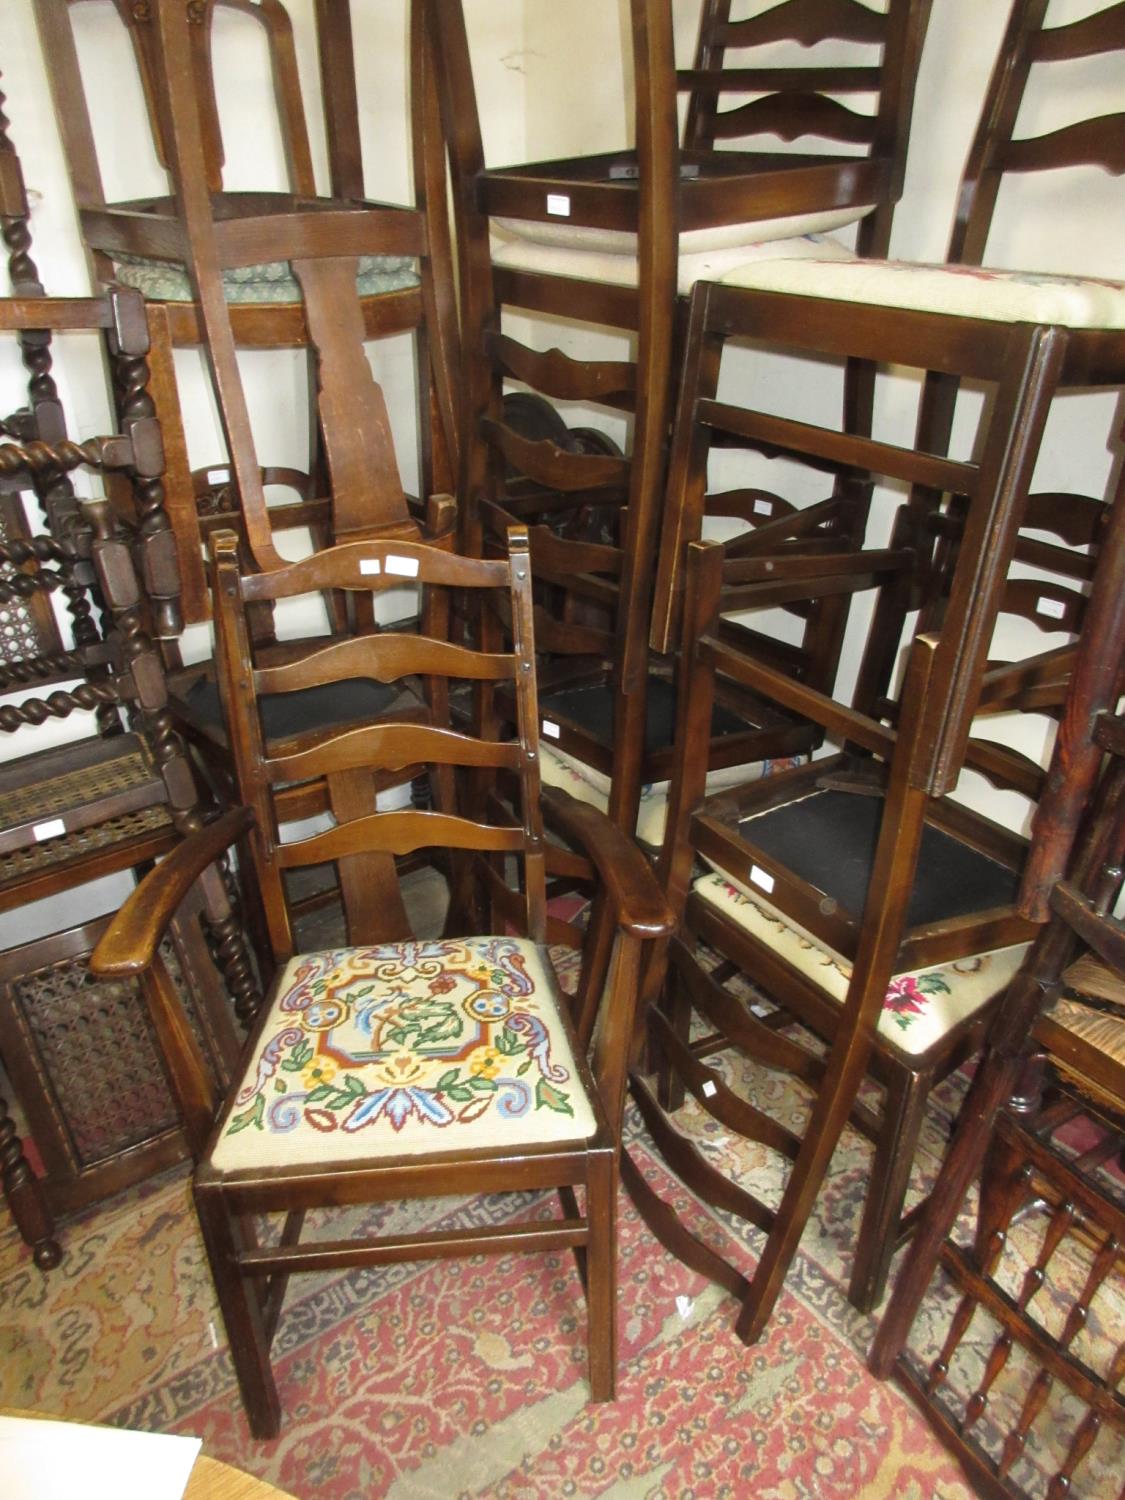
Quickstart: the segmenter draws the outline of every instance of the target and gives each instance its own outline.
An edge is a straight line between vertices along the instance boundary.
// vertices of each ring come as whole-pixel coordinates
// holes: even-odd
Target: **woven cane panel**
[[[79,807],[87,806],[93,801],[152,783],[154,776],[153,768],[144,755],[139,750],[111,759],[99,765],[79,768],[52,778],[0,793],[0,826],[9,826],[33,819],[42,819]]]
[[[149,833],[171,826],[171,818],[166,806],[157,806],[125,814],[83,830],[68,834],[0,857],[0,883],[16,879],[32,871],[63,863],[114,845],[129,842]]]
[[[56,649],[56,643],[45,636],[27,605],[18,599],[12,599],[0,606],[0,661],[7,663],[23,661]],[[0,503],[0,540],[5,543],[26,538],[27,530],[12,513],[8,505]],[[0,567],[0,579],[7,580],[17,571],[11,563],[2,563]]]
[[[55,962],[12,983],[12,993],[82,1169],[88,1167],[173,1128],[179,1122],[158,1054],[156,1039],[143,1000],[133,983],[92,979],[84,958]],[[174,949],[167,943],[163,951],[177,984],[182,983]]]

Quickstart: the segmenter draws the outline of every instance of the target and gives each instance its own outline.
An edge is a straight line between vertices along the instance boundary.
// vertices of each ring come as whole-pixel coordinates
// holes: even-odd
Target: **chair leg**
[[[62,1258],[61,1248],[54,1236],[54,1223],[40,1183],[25,1157],[5,1100],[0,1096],[0,1182],[15,1224],[25,1242],[32,1247],[34,1264],[43,1272],[58,1266]]]
[[[929,1071],[923,1074],[895,1075],[887,1085],[883,1107],[883,1126],[878,1139],[858,1237],[848,1298],[861,1313],[871,1312],[882,1299],[892,1257],[898,1247],[903,1207],[932,1079]]]
[[[614,1400],[616,1384],[616,1202],[617,1174],[614,1155],[608,1152],[591,1157],[586,1191],[587,1201],[588,1237],[586,1251],[586,1288],[588,1315],[589,1379],[593,1401]]]
[[[261,1441],[278,1437],[282,1410],[270,1361],[269,1342],[262,1305],[252,1281],[239,1273],[238,1262],[241,1235],[238,1223],[231,1216],[220,1192],[194,1184],[195,1206],[227,1335],[230,1352],[252,1436]]]

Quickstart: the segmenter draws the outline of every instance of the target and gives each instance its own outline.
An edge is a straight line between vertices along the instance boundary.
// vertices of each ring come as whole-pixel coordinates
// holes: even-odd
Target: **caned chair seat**
[[[844,301],[861,305],[888,306],[940,314],[1075,328],[1125,329],[1125,283],[1102,279],[1033,272],[996,270],[961,264],[930,265],[910,262],[861,259],[754,258],[718,278],[729,285]]]
[[[910,1055],[922,1054],[977,1011],[1009,984],[1029,945],[1020,944],[894,975],[887,988],[877,1028],[879,1037]],[[777,956],[811,980],[833,1000],[844,1003],[853,968],[846,958],[814,940],[808,933],[785,918],[773,905],[723,873],[711,872],[696,879],[692,892],[724,916],[770,947]]]
[[[302,302],[301,290],[288,262],[282,260],[253,265],[229,267],[222,272],[223,290],[228,303],[289,304]],[[186,267],[175,262],[118,254],[113,260],[116,280],[140,291],[147,300],[163,302],[193,302],[195,298]],[[408,256],[360,256],[357,263],[356,290],[361,297],[375,296],[419,286],[420,276],[416,260]]]
[[[625,287],[637,287],[639,275],[635,236],[621,232],[616,243],[613,232],[572,226],[557,237],[495,235],[492,244],[492,263],[497,268],[545,276],[565,277]],[[727,274],[755,261],[787,258],[824,260],[855,259],[852,251],[827,235],[810,229],[788,237],[771,239],[762,235],[763,224],[733,226],[744,236],[733,242],[700,246],[693,235],[720,234],[723,230],[690,232],[681,236],[677,278],[678,293],[687,296],[697,281],[724,280]],[[555,231],[555,225],[519,224],[522,230]],[[505,231],[517,229],[516,223],[496,221]]]
[[[474,937],[345,948],[298,955],[285,968],[239,1085],[220,1124],[209,1165],[222,1172],[385,1157],[510,1146],[515,1149],[588,1140],[596,1131],[595,1116],[578,1070],[556,980],[545,953],[534,942],[508,937]]]

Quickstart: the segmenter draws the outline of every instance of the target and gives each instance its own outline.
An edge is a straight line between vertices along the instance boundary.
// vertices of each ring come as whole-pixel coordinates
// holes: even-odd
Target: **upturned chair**
[[[354,542],[263,574],[242,572],[233,534],[212,541],[219,661],[242,805],[174,852],[137,892],[97,950],[93,966],[102,975],[141,978],[197,1155],[196,1204],[244,1402],[255,1437],[276,1436],[281,1409],[268,1358],[289,1272],[516,1249],[573,1248],[579,1255],[588,1296],[591,1393],[604,1400],[614,1392],[614,1235],[617,1144],[644,940],[667,934],[667,911],[643,857],[605,818],[540,787],[530,577],[526,537],[514,536],[511,560],[468,560],[413,543]],[[243,838],[266,908],[275,974],[237,1084],[224,1099],[206,1080],[159,955],[160,932],[201,871],[237,838]],[[503,594],[517,634],[515,652],[477,652],[439,637],[386,632],[331,644],[296,664],[248,671],[251,605],[324,586],[347,591],[383,590],[405,575],[441,597],[453,589]],[[497,683],[516,683],[520,704],[518,741],[479,740],[443,727],[388,721],[328,737],[296,755],[271,754],[262,722],[262,697],[361,673],[383,683],[412,674],[465,680],[487,696]],[[457,1228],[299,1242],[308,1208],[538,1187],[559,1189],[564,1217],[484,1229]],[[382,876],[393,872],[393,856],[433,844],[478,862],[493,935],[412,940]],[[543,804],[594,861],[601,879],[573,1013],[557,988],[547,951]],[[519,822],[478,823],[448,812],[375,811],[374,774],[415,763],[431,764],[435,775],[514,775],[522,792]],[[285,900],[284,871],[335,860],[347,916],[347,947],[299,953]],[[329,830],[287,844],[279,839],[276,788],[304,775],[327,778],[335,822]],[[253,1215],[284,1213],[280,1240],[260,1242]],[[445,603],[429,618],[448,619]]]
[[[630,1185],[651,1224],[681,1256],[730,1288],[742,1302],[737,1331],[752,1341],[765,1325],[868,1062],[885,1092],[880,1119],[861,1109],[856,1121],[878,1144],[850,1292],[862,1306],[877,1300],[892,1252],[912,1224],[901,1212],[923,1101],[931,1084],[981,1044],[987,1004],[1008,981],[1034,928],[1014,907],[1026,842],[950,799],[971,753],[973,720],[997,680],[1006,706],[1041,706],[1061,703],[1066,672],[1055,649],[1020,667],[991,660],[993,630],[1002,611],[1029,607],[1008,585],[1043,423],[1058,380],[1119,382],[1121,349],[1082,335],[967,319],[952,337],[949,320],[908,311],[857,322],[844,304],[706,286],[695,291],[685,381],[700,394],[680,410],[692,424],[691,482],[698,485],[707,456],[706,432],[727,430],[788,460],[852,464],[860,478],[891,478],[910,486],[902,508],[927,504],[929,551],[903,547],[838,553],[811,540],[731,562],[718,544],[693,544],[700,586],[685,612],[684,670],[688,687],[677,726],[677,770],[662,869],[672,905],[685,913],[683,932],[672,948],[666,1007],[653,1012],[654,1037],[663,1058],[658,1097],[638,1077],[637,1100],[662,1150],[706,1201],[732,1208],[768,1232],[758,1271],[749,1280],[692,1238],[631,1172]],[[985,384],[994,399],[977,432],[973,463],[852,435],[714,397],[715,368],[725,344],[742,335],[772,349],[954,371]],[[864,661],[852,704],[792,677],[785,664],[715,626],[718,612],[876,587],[869,648],[882,669],[893,624],[892,657],[909,659],[902,686],[871,694]],[[821,727],[837,754],[703,801],[702,738],[716,673]],[[673,1119],[685,1085],[701,1108],[733,1129],[782,1151],[794,1164],[779,1208],[769,1209],[707,1162]],[[736,1098],[707,1059],[730,1046],[806,1080],[815,1091],[812,1118],[800,1141]],[[752,982],[782,1012],[771,1029],[708,974],[703,944]],[[979,752],[992,780],[1036,794],[1027,761]],[[794,1017],[831,1044],[823,1060],[775,1030]],[[1081,601],[1045,584],[1041,595],[1072,630],[1081,620]],[[689,1041],[691,1008],[708,1018],[708,1035]],[[691,873],[697,855],[714,867],[708,875]]]
[[[890,209],[900,192],[914,81],[929,4],[893,0],[885,14],[841,0],[791,0],[747,21],[730,22],[726,3],[704,6],[695,68],[676,71],[669,0],[635,0],[629,10],[634,72],[634,149],[502,168],[484,162],[462,6],[433,3],[430,12],[454,185],[466,392],[463,532],[469,548],[479,550],[484,523],[477,496],[491,497],[488,468],[512,464],[551,491],[550,521],[576,502],[601,506],[618,556],[573,553],[542,564],[557,575],[583,575],[578,589],[598,589],[613,613],[607,627],[587,641],[602,682],[544,692],[545,720],[559,729],[560,748],[610,777],[609,815],[632,832],[642,783],[665,778],[671,716],[667,677],[654,683],[651,712],[645,709],[650,663],[646,644],[674,377],[678,296],[732,260],[732,247],[785,237],[783,253],[809,253],[810,233],[861,220],[860,242],[875,253],[886,251]],[[630,460],[562,453],[551,442],[521,443],[502,419],[498,393],[504,380],[522,381],[553,400],[585,401],[633,416]],[[638,335],[636,361],[581,360],[519,342],[500,326],[504,310],[580,321]],[[744,66],[749,49],[768,51],[779,40],[807,45],[828,39],[854,51],[848,65]],[[723,114],[715,108],[722,93],[761,96]],[[793,152],[755,148],[776,135],[801,139]],[[871,114],[854,110],[834,96],[873,95]],[[679,142],[676,97],[689,97],[687,135]],[[853,396],[848,419],[862,425],[864,400]],[[489,241],[494,230],[506,237],[494,250]],[[733,734],[760,726],[727,726]],[[826,153],[825,137],[841,152]]]
[[[1020,898],[1025,912],[1049,917],[1003,999],[952,1142],[874,1340],[869,1361],[873,1373],[900,1381],[983,1494],[1083,1493],[1103,1475],[1120,1475],[1125,1420],[1120,1395],[1119,1328],[1099,1325],[1099,1312],[1121,1297],[1125,1224],[1119,1178],[1113,1169],[1125,1141],[1125,928],[1114,914],[1125,856],[1125,725],[1117,713],[1125,652],[1125,506],[1120,492],[1105,538],[1047,789],[1040,803]],[[908,1339],[925,1296],[940,1283],[951,1283],[956,1299],[928,1327],[929,1354]],[[969,1245],[953,1226],[983,1165],[975,1225]],[[972,1321],[981,1356],[968,1361],[962,1346]],[[1001,1433],[987,1437],[999,1414]]]
[[[191,474],[171,350],[209,342],[219,303],[236,346],[279,350],[319,343],[327,298],[357,341],[415,331],[417,354],[421,490],[448,492],[456,452],[451,382],[456,356],[455,311],[436,100],[421,45],[414,48],[412,119],[416,204],[412,209],[365,202],[348,0],[318,0],[315,8],[332,196],[318,194],[296,62],[292,23],[281,0],[211,0],[185,7],[172,0],[141,6],[114,0],[118,21],[127,33],[146,101],[153,152],[167,174],[171,196],[107,202],[94,127],[86,99],[75,21],[101,19],[87,0],[36,0],[36,12],[82,231],[97,281],[118,280],[139,287],[151,305],[153,387],[168,450],[168,507],[177,549],[183,619],[189,623],[210,618],[203,569],[206,531],[216,523],[241,526],[244,512],[262,506],[260,475],[249,488],[230,455]],[[259,28],[268,51],[287,180],[283,191],[245,191],[224,189],[224,150],[212,63],[219,17]],[[267,472],[291,492],[271,509],[272,529],[310,526],[323,543],[337,523],[345,533],[355,519],[340,493],[333,508],[323,501],[327,439],[311,418],[309,472]],[[306,228],[321,249],[330,241],[341,258],[335,293],[327,292],[325,271],[297,274],[292,263]],[[392,491],[364,493],[364,526],[406,525],[405,502]],[[204,254],[189,221],[191,213],[213,219],[213,250]],[[271,544],[267,534],[251,533],[262,566],[268,565]]]

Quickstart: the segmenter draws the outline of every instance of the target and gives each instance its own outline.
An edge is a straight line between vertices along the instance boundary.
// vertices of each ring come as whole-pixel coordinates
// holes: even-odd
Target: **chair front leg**
[[[238,1221],[230,1214],[221,1190],[195,1183],[193,1190],[196,1210],[227,1335],[230,1352],[252,1436],[261,1441],[278,1437],[282,1410],[270,1362],[269,1341],[261,1299],[253,1282],[239,1272],[238,1259],[244,1236]]]
[[[586,1251],[586,1289],[588,1316],[588,1349],[591,1396],[594,1401],[614,1400],[616,1387],[616,1231],[617,1185],[616,1153],[607,1151],[592,1154],[586,1188],[588,1231]]]

